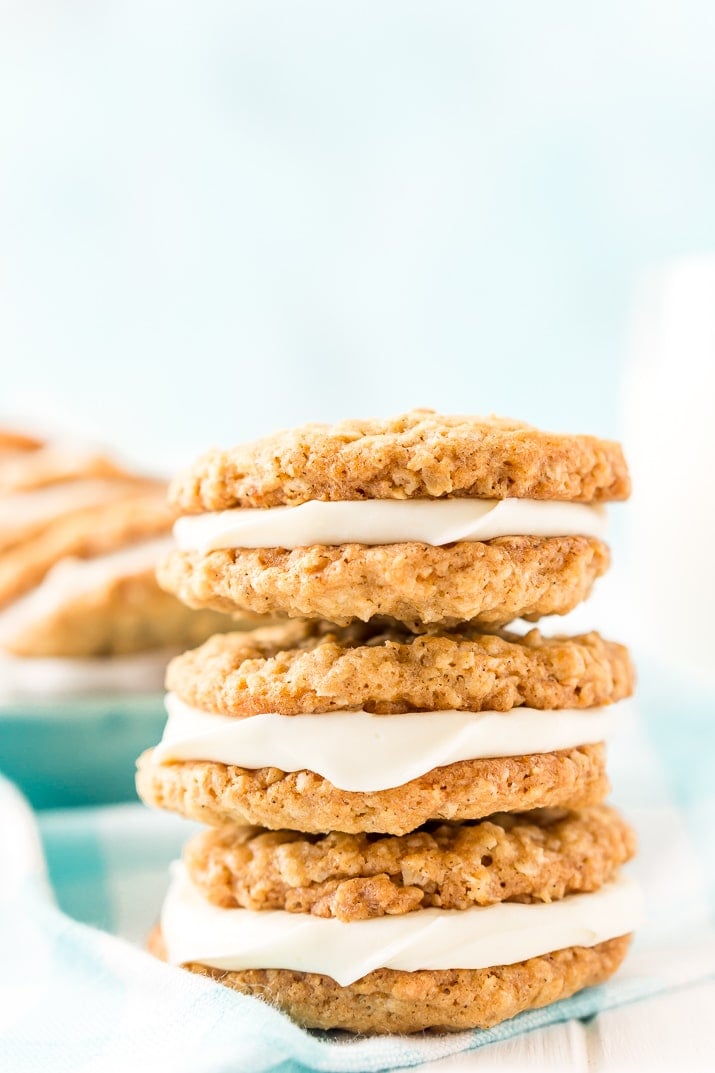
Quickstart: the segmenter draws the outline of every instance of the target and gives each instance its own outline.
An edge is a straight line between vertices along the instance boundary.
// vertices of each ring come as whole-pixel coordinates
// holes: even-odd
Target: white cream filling
[[[166,705],[169,716],[161,743],[154,750],[154,760],[162,764],[177,761],[210,761],[253,769],[272,767],[288,772],[309,770],[348,792],[372,792],[400,786],[434,769],[463,760],[542,753],[604,741],[612,735],[623,702],[608,707],[578,710],[538,710],[518,707],[506,713],[445,711],[379,716],[362,711],[290,716],[271,713],[241,718],[208,713],[190,707],[173,694],[167,694]]]
[[[280,969],[326,974],[345,987],[379,967],[401,970],[479,969],[511,964],[572,946],[591,946],[632,932],[642,919],[641,892],[633,880],[624,875],[593,893],[578,893],[548,904],[507,903],[464,910],[425,909],[399,915],[349,922],[280,910],[223,909],[210,904],[189,880],[183,866],[177,866],[162,912],[161,925],[169,962],[176,964],[194,962],[229,971],[257,968]]]
[[[46,575],[41,583],[33,590],[13,603],[0,614],[0,643],[6,642],[33,623],[40,621],[74,599],[98,589],[115,580],[140,574],[154,569],[160,556],[170,549],[172,542],[170,537],[162,537],[140,542],[103,555],[87,559],[67,558],[60,560]]]
[[[161,693],[167,664],[175,651],[157,650],[127,655],[96,658],[43,658],[17,657],[0,652],[0,706],[31,701],[105,695],[125,695]]]
[[[457,498],[451,499],[378,500],[325,502],[310,501],[298,506],[261,509],[236,509],[179,518],[173,528],[178,549],[204,554],[218,549],[277,547],[289,549],[313,545],[336,545],[350,543],[377,545],[405,542],[418,542],[438,546],[458,541],[485,541],[504,536],[527,535],[541,537],[581,535],[603,538],[606,527],[606,513],[603,507],[577,503],[515,499],[494,500]]]

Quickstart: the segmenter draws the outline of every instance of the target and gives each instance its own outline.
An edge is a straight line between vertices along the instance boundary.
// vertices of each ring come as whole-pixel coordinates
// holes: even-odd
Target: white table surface
[[[463,1053],[419,1068],[430,1073],[525,1073],[646,1073],[712,1073],[715,1069],[715,980],[605,1012],[586,1024],[574,1021],[542,1029],[487,1047],[480,1051]]]

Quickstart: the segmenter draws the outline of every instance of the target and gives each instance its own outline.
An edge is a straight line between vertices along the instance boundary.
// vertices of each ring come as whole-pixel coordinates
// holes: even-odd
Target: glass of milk
[[[640,643],[665,666],[678,667],[711,682],[715,679],[715,253],[680,258],[654,271],[643,282],[636,299],[624,393],[624,441],[633,479],[629,535],[633,605]]]

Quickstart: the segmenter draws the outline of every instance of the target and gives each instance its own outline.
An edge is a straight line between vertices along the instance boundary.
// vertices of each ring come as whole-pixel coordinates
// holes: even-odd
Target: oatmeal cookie
[[[403,499],[429,497],[527,498],[591,503],[627,499],[630,489],[628,473],[620,445],[590,436],[552,434],[512,420],[497,417],[445,416],[422,408],[392,419],[348,420],[335,425],[311,424],[277,433],[251,444],[210,452],[172,483],[171,499],[182,514],[242,507],[263,508],[321,500]]]
[[[247,824],[278,830],[285,828],[310,833],[326,832],[407,834],[431,820],[459,821],[486,817],[498,812],[522,811],[542,807],[578,809],[601,803],[611,789],[605,772],[605,750],[601,743],[546,753],[500,758],[461,761],[433,770],[398,787],[373,792],[352,792],[337,788],[325,778],[306,770],[288,773],[273,768],[249,769],[207,761],[185,761],[163,764],[153,762],[151,749],[138,760],[137,786],[140,797],[149,805],[175,812],[208,825]]]
[[[457,625],[466,621],[494,625],[504,624],[518,617],[535,619],[548,614],[565,614],[588,596],[595,580],[606,571],[610,559],[606,544],[592,537],[545,537],[502,537],[488,542],[461,542],[440,548],[418,543],[370,546],[353,544],[286,549],[238,549],[215,551],[205,554],[173,550],[158,564],[159,583],[190,606],[226,611],[247,610],[261,614],[321,618],[343,625],[354,619],[366,621],[375,616],[388,616],[418,630],[423,624]]]
[[[615,875],[620,865],[634,856],[635,834],[613,808],[598,806],[578,812],[551,810],[499,814],[475,823],[431,825],[401,837],[336,833],[313,837],[293,831],[270,832],[260,828],[229,826],[200,833],[184,848],[184,859],[192,881],[209,902],[224,908],[277,909],[339,919],[346,922],[387,915],[399,915],[425,908],[464,909],[507,901],[552,902],[572,893],[595,891]]]
[[[377,714],[429,711],[508,711],[519,705],[539,709],[583,709],[609,704],[632,694],[634,673],[627,649],[594,633],[572,637],[543,637],[536,628],[523,636],[511,633],[484,634],[469,626],[445,632],[416,635],[394,622],[355,623],[342,629],[321,621],[294,620],[273,628],[214,636],[200,647],[176,657],[168,667],[167,687],[192,707],[221,714],[243,716],[272,712],[288,716],[337,711],[362,710]]]

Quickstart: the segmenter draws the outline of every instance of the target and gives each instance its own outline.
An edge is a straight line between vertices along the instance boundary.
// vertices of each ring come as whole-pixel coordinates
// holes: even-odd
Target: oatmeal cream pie
[[[210,611],[192,612],[158,587],[155,577],[156,560],[169,547],[174,514],[165,503],[165,483],[132,473],[106,456],[80,447],[38,442],[3,436],[0,457],[0,663],[2,682],[0,701],[26,699],[39,691],[71,694],[111,686],[112,692],[122,684],[134,692],[160,689],[167,650],[199,642],[215,631],[228,628],[227,618]]]
[[[475,824],[428,826],[402,838],[338,834],[314,839],[294,832],[228,828],[199,835],[185,850],[185,864],[177,867],[158,927],[149,947],[161,957],[277,1005],[305,1026],[365,1032],[405,1032],[489,1027],[524,1010],[541,1006],[608,978],[620,964],[640,914],[638,889],[618,869],[634,852],[634,835],[615,811],[601,806],[578,813],[536,812],[513,816],[497,815]]]
[[[633,673],[626,649],[594,635],[544,638],[535,629],[523,637],[511,633],[482,634],[466,624],[462,629],[415,635],[394,623],[354,624],[344,629],[317,622],[292,622],[282,626],[216,637],[171,662],[167,676],[169,717],[162,742],[140,758],[137,785],[145,802],[212,825],[244,823],[316,833],[334,831],[404,834],[431,820],[457,821],[547,806],[581,808],[602,802],[608,791],[603,745],[618,718],[618,706],[632,691]]]
[[[177,546],[160,564],[160,583],[191,606],[321,618],[342,624],[384,614],[417,629],[423,624],[452,625],[465,621],[501,625],[515,618],[566,613],[588,596],[594,581],[608,568],[609,556],[604,540],[604,502],[628,497],[628,475],[619,445],[591,437],[553,435],[504,419],[443,416],[422,409],[391,420],[347,421],[334,426],[312,425],[279,433],[251,445],[208,454],[173,483],[171,498],[181,517],[174,528]]]

